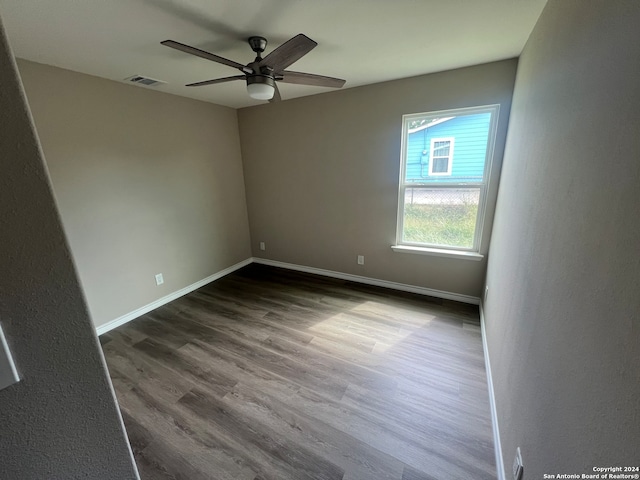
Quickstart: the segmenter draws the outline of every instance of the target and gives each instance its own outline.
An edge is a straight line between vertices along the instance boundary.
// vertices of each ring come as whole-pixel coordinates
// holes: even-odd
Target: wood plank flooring
[[[270,267],[252,264],[100,337],[127,430],[142,479],[340,480],[494,480],[496,476],[489,406],[477,307]]]

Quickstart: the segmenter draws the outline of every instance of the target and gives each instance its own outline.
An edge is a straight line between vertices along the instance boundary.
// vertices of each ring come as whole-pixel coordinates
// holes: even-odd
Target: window
[[[451,167],[453,159],[453,148],[454,138],[432,138],[431,142],[429,168],[429,176],[446,175],[451,175]]]
[[[496,129],[499,105],[487,106],[408,115],[403,116],[403,126],[398,219],[396,250],[439,254],[448,252],[453,255],[471,255],[479,251]]]

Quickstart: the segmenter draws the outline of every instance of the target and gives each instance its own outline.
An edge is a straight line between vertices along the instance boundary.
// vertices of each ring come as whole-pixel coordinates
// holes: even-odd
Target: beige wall
[[[487,280],[490,290],[484,310],[505,464],[509,472],[517,445],[522,448],[527,480],[538,480],[546,473],[591,473],[591,467],[639,465],[640,336],[640,113],[640,43],[638,39],[640,3],[635,0],[598,1],[550,0],[520,58],[489,260]]]
[[[238,110],[253,253],[260,257],[473,296],[480,296],[486,263],[393,252],[389,246],[395,244],[402,114],[499,103],[501,107],[492,194],[490,204],[494,202],[516,67],[515,59],[479,66],[351,89]],[[483,253],[487,250],[491,225],[489,221],[483,239]],[[358,254],[365,255],[365,266],[358,266],[356,260]],[[259,241],[266,241],[266,252],[258,251]]]
[[[19,66],[51,176],[65,228],[95,324],[99,326],[213,274],[251,256],[236,111],[231,109],[21,60]],[[159,287],[155,285],[154,274],[162,272],[166,283]]]
[[[20,382],[0,391],[0,478],[9,480],[60,479],[132,480],[138,479],[94,329],[89,316],[58,214],[47,172],[33,127],[14,61],[0,25],[0,271],[0,318],[21,377]]]

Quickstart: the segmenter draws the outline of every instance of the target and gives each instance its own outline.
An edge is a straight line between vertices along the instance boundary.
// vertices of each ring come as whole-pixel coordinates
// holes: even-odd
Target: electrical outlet
[[[516,453],[513,465],[513,480],[522,480],[523,476],[523,464],[521,452],[520,447],[518,447]]]
[[[259,247],[261,251],[265,251],[266,249],[266,247],[265,242],[261,241],[259,244]]]
[[[360,265],[364,265],[365,261],[364,260],[364,256],[362,255],[358,255],[357,258],[357,264]]]
[[[164,283],[163,274],[161,273],[157,274],[155,276],[156,285],[158,286],[163,284]]]

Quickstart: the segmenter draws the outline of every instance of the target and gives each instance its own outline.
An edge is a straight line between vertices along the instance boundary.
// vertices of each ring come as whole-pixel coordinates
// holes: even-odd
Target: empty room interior
[[[0,480],[76,479],[417,480],[534,480],[550,478],[640,478],[640,3],[635,0],[422,1],[188,0],[84,1],[0,0]]]

